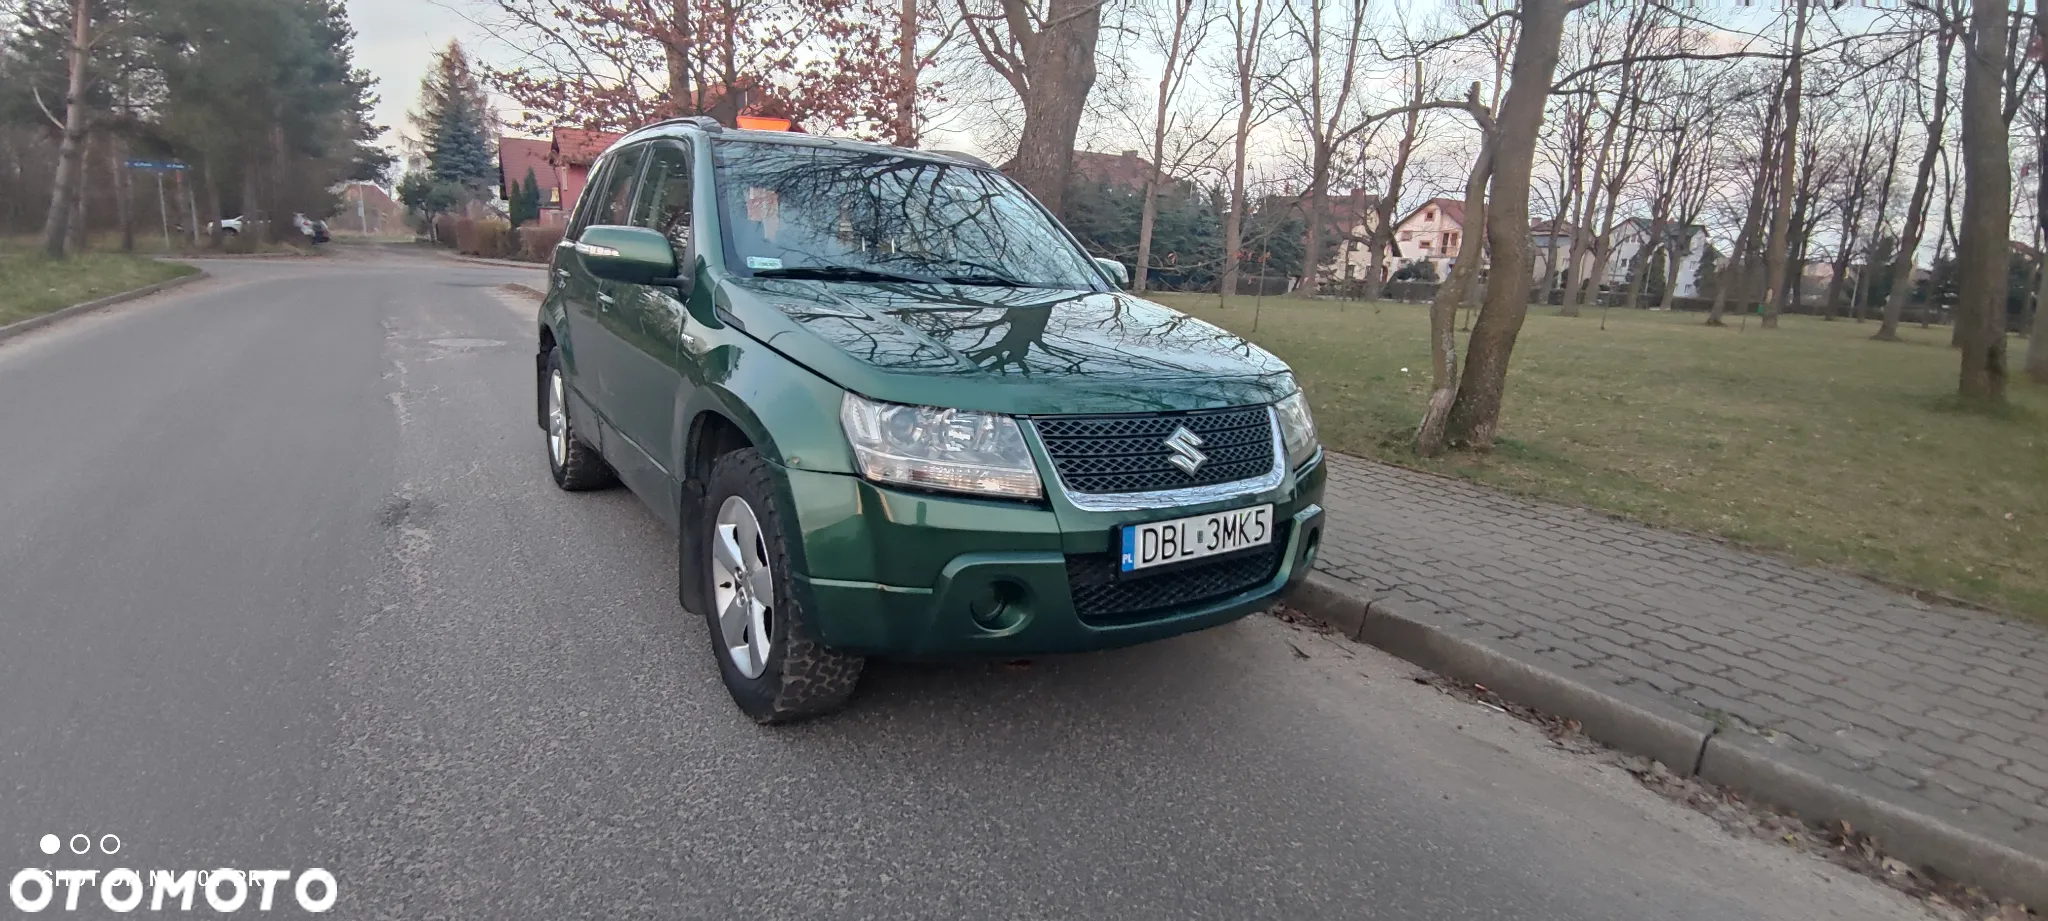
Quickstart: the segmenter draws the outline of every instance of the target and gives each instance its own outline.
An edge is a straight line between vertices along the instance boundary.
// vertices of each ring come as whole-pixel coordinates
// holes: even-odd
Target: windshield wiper
[[[934,282],[932,278],[894,273],[866,268],[850,266],[822,265],[818,266],[798,266],[753,270],[755,277],[803,279],[827,281],[869,282],[904,282],[928,284]]]
[[[984,274],[943,275],[939,280],[950,283],[971,286],[1022,287],[1040,287],[1028,282],[1002,275]]]

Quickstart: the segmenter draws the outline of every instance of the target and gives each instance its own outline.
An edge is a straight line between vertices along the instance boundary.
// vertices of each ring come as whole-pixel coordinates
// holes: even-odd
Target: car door
[[[693,381],[692,320],[675,287],[616,283],[610,285],[618,312],[630,322],[626,351],[612,367],[618,372],[616,425],[666,483],[673,483],[679,468],[678,408],[683,405]],[[686,141],[658,140],[649,144],[643,174],[628,223],[662,232],[674,249],[679,273],[690,274],[694,260],[693,155]],[[651,497],[659,509],[672,510],[676,504]]]
[[[625,320],[616,308],[616,296],[610,284],[592,274],[573,243],[588,226],[622,224],[629,211],[645,148],[636,147],[609,154],[599,173],[585,192],[589,209],[579,208],[578,220],[557,252],[556,269],[576,354],[574,379],[584,398],[596,408],[601,420],[610,422],[617,411],[616,365],[626,346],[621,332]],[[600,443],[600,449],[609,457],[612,446]]]

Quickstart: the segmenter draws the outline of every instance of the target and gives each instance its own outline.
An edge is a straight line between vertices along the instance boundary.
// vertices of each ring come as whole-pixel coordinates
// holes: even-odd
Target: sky
[[[379,101],[375,114],[377,123],[389,129],[383,139],[387,146],[397,147],[393,130],[404,127],[405,113],[416,101],[420,82],[425,73],[432,53],[454,37],[473,44],[479,30],[458,13],[460,0],[445,4],[430,0],[347,0],[348,15],[358,34],[355,44],[355,63],[377,77]]]

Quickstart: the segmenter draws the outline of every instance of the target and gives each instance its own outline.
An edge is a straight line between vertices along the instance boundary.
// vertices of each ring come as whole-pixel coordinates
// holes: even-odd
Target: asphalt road
[[[1852,919],[1925,917],[1917,904],[1788,849],[1737,837],[1643,789],[1619,770],[1558,750],[1524,725],[1413,682],[1411,666],[1262,617],[1148,647],[1013,666],[875,666],[848,714],[791,728],[760,729],[738,716],[720,686],[703,626],[675,606],[673,538],[625,492],[565,495],[549,483],[532,405],[532,303],[496,288],[541,273],[344,247],[323,260],[214,261],[210,280],[0,345],[0,868],[329,868],[340,882],[338,917],[427,919],[844,918],[1171,918]],[[121,854],[44,857],[40,837],[118,834]]]

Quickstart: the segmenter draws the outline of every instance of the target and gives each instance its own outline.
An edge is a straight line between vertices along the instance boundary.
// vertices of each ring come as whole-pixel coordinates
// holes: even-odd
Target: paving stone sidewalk
[[[1731,731],[1753,732],[1902,792],[1932,801],[2016,834],[2038,853],[2048,853],[2048,629],[1915,599],[1850,575],[1801,566],[1700,538],[1625,523],[1586,511],[1522,500],[1462,482],[1335,455],[1325,495],[1329,523],[1318,568],[1376,596],[1428,607],[1502,643],[1601,678],[1661,695]]]

